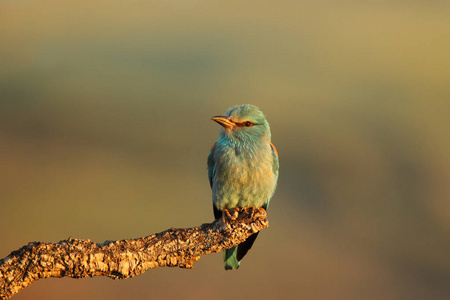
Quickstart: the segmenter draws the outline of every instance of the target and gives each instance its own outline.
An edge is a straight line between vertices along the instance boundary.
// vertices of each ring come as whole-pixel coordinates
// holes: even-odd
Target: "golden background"
[[[19,293],[13,299],[450,299],[450,6],[447,1],[158,1],[19,1],[0,1],[0,249],[1,258],[30,241],[56,242],[70,236],[100,241],[141,237],[173,227],[190,227],[214,220],[205,160],[220,127],[209,119],[236,104],[252,103],[264,111],[271,125],[272,139],[280,155],[280,175],[278,188],[269,208],[270,229],[264,230],[237,272],[223,271],[222,254],[204,255],[192,270],[160,268],[129,280],[115,281],[106,278],[41,280]]]

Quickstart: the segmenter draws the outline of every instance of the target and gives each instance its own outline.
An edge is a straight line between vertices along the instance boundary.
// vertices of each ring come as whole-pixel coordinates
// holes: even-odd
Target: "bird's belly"
[[[275,188],[276,180],[271,168],[262,166],[254,167],[239,162],[237,163],[228,165],[227,168],[217,170],[213,187],[213,201],[217,208],[221,210],[226,209],[230,209],[236,207],[260,207],[266,204],[269,200]]]

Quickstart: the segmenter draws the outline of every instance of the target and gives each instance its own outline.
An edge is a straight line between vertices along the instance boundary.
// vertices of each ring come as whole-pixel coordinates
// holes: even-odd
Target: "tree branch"
[[[0,261],[0,299],[7,299],[39,279],[53,277],[64,277],[81,278],[97,276],[105,276],[115,279],[121,279],[130,278],[143,273],[147,270],[165,266],[191,269],[200,256],[233,247],[246,240],[251,234],[268,227],[265,210],[261,208],[242,208],[228,211],[224,210],[223,217],[218,219],[211,223],[187,229],[171,229],[142,238],[116,241],[109,241],[99,244],[87,240],[71,238],[55,243],[32,242],[13,252],[8,256]]]

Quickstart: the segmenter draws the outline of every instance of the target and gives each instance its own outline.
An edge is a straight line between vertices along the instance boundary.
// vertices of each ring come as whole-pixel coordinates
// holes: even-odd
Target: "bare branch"
[[[224,210],[223,218],[219,218],[212,223],[185,229],[171,229],[142,238],[116,241],[107,241],[100,244],[88,240],[70,238],[56,243],[33,242],[13,252],[8,256],[0,261],[0,299],[7,299],[39,279],[53,277],[64,277],[81,278],[97,276],[105,276],[115,279],[126,279],[143,273],[147,270],[165,266],[191,269],[200,256],[230,248],[246,240],[251,234],[268,227],[265,210],[261,208],[243,208],[229,211]]]

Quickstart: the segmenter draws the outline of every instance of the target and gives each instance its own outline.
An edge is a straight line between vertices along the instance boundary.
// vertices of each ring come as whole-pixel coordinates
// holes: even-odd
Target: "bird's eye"
[[[253,126],[251,125],[254,125],[250,122],[248,121],[243,124],[247,127]]]

